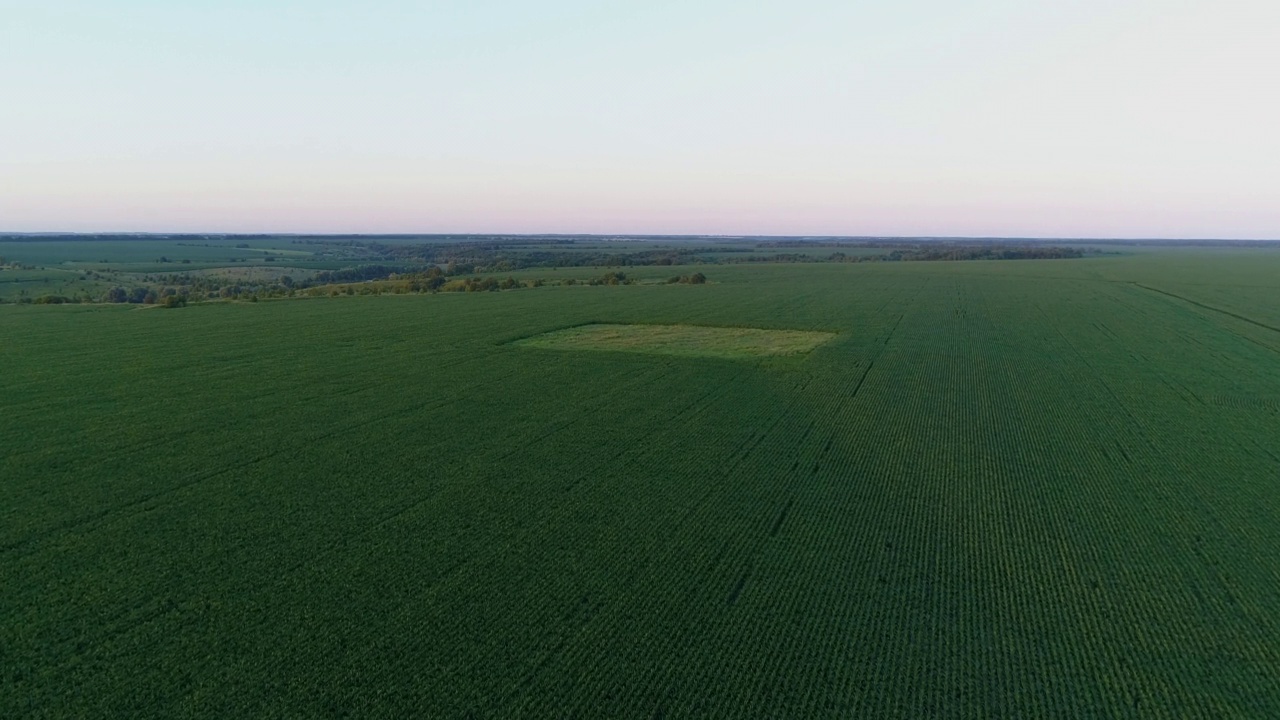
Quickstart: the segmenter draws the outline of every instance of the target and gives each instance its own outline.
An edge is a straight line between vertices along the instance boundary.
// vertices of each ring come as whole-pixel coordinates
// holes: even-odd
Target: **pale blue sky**
[[[785,2],[421,2],[0,2],[0,230],[547,232],[1107,236],[1280,238],[1280,2],[1252,0],[1013,1]]]

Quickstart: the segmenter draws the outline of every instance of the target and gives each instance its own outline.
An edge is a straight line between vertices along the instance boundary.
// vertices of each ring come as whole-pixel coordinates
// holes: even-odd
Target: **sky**
[[[0,231],[589,233],[1230,238],[1280,238],[1280,3],[1275,0],[929,0],[863,1],[593,0],[388,2],[136,0],[0,2]]]

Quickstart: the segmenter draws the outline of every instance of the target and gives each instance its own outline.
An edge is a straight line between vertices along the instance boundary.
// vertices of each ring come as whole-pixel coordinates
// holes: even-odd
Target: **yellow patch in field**
[[[737,359],[770,356],[804,354],[836,336],[833,332],[696,326],[689,325],[609,324],[589,324],[554,331],[516,341],[516,345],[543,349],[613,351]]]

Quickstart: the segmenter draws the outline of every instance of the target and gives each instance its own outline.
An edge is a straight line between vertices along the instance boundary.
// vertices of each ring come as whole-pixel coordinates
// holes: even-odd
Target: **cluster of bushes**
[[[546,282],[542,279],[520,281],[510,277],[504,279],[475,277],[447,279],[442,276],[437,276],[425,279],[404,279],[406,276],[399,276],[392,280],[341,285],[313,286],[302,291],[304,295],[312,297],[348,295],[416,294],[430,292],[485,292],[515,289],[525,287],[542,287]]]
[[[135,287],[129,290],[122,287],[113,287],[104,294],[101,301],[109,303],[124,303],[153,305],[159,303],[166,307],[181,307],[187,304],[188,296],[186,292],[181,292],[175,287],[164,287],[158,291],[154,289],[145,287]]]
[[[526,288],[536,288],[551,284],[566,286],[584,284],[592,286],[629,285],[637,282],[621,271],[609,271],[602,276],[583,281],[570,278],[549,281],[543,278],[520,280],[510,276],[506,278],[470,276],[450,278],[436,267],[425,273],[409,274],[392,274],[388,280],[363,282],[338,285],[316,285],[303,289],[302,293],[310,297],[349,295],[370,295],[436,292],[492,292]],[[695,273],[691,275],[674,277],[671,281],[699,285],[707,280],[702,273]]]
[[[10,301],[16,304],[33,305],[88,304],[94,303],[95,299],[85,292],[74,296],[67,296],[51,293],[33,297],[26,295],[26,290],[21,290],[20,296]],[[5,303],[6,299],[0,298],[0,304]]]
[[[666,280],[667,284],[702,284],[706,283],[706,276],[700,272],[696,272],[689,275],[674,276]]]
[[[193,299],[228,299],[245,298],[250,296],[267,297],[287,296],[293,288],[305,285],[305,283],[297,283],[288,274],[274,280],[252,282],[215,276],[186,273],[165,274],[147,275],[142,280],[159,285],[167,285],[176,288],[176,294],[184,294]],[[158,295],[161,299],[167,294],[167,290],[162,290]]]
[[[155,304],[160,296],[153,290],[145,287],[135,287],[130,290],[120,287],[113,287],[103,295],[103,301],[109,303]]]
[[[19,304],[53,305],[68,304],[81,304],[99,302],[153,305],[158,304],[166,308],[185,307],[188,301],[187,294],[178,292],[175,288],[164,288],[159,291],[143,287],[137,287],[129,290],[119,287],[114,287],[97,300],[87,294],[71,297],[54,294],[46,294],[33,298],[27,297],[17,300]]]
[[[627,278],[624,272],[617,271],[606,272],[601,278],[594,278],[588,281],[588,284],[593,286],[604,285],[621,285],[632,284],[634,281]]]
[[[384,265],[368,265],[329,271],[321,271],[312,278],[312,284],[323,285],[327,284],[356,282],[386,279],[403,271],[403,267],[392,267]],[[440,268],[432,268],[438,271]]]
[[[519,282],[510,277],[500,281],[492,277],[482,279],[473,277],[450,280],[439,286],[439,292],[471,292],[494,291],[514,289],[521,286]]]
[[[775,253],[767,255],[761,255],[757,254],[725,258],[723,262],[730,263],[788,263],[811,262],[824,262],[823,258],[816,256],[794,253]],[[858,257],[851,257],[846,260],[844,253],[836,252],[825,260],[829,261],[856,261]]]
[[[522,288],[533,288],[545,286],[546,281],[541,278],[521,281],[509,276],[504,279],[472,277],[474,278],[449,280],[435,287],[424,287],[423,289],[430,291],[451,292],[500,291]],[[576,284],[571,280],[564,284]]]

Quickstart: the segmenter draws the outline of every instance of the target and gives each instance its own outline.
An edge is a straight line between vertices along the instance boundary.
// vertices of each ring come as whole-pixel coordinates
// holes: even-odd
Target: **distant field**
[[[66,264],[95,267],[112,264],[128,265],[137,263],[154,264],[162,257],[179,264],[184,260],[198,263],[219,262],[226,263],[242,257],[260,257],[264,250],[282,252],[293,248],[289,241],[233,240],[186,240],[182,241],[138,240],[17,242],[0,240],[0,257],[31,264],[48,265]]]
[[[923,242],[904,238],[885,245],[884,240],[777,238],[747,239],[691,238],[616,238],[573,236],[196,236],[103,235],[27,236],[0,235],[0,302],[57,304],[115,302],[154,304],[170,295],[181,296],[186,302],[258,300],[294,296],[307,289],[312,294],[345,294],[356,282],[363,285],[361,294],[431,292],[440,288],[424,284],[433,269],[459,282],[518,276],[532,280],[571,279],[582,283],[600,279],[606,270],[637,279],[671,280],[675,269],[765,263],[833,263],[1045,258],[1078,259],[1082,254],[1097,255],[1099,250],[1084,242],[976,241]]]
[[[713,357],[733,359],[765,356],[802,354],[833,338],[834,333],[812,331],[776,330],[753,328],[725,328],[683,325],[625,324],[586,324],[546,333],[520,340],[515,344],[526,347],[562,350],[592,350],[649,353],[693,357]]]
[[[112,286],[163,285],[163,278],[183,273],[277,277],[285,273],[303,277],[316,270],[337,269],[349,264],[352,260],[316,253],[317,247],[300,244],[286,238],[256,239],[201,239],[163,240],[155,239],[18,241],[0,238],[0,257],[10,264],[22,264],[25,268],[17,270],[0,266],[0,302],[16,302],[49,294],[78,298],[83,296],[96,300]]]
[[[1280,717],[1280,251],[1258,248],[1139,248],[1121,255],[1060,260],[710,266],[707,284],[560,285],[491,292],[213,302],[166,310],[126,305],[0,305],[0,681],[0,717],[960,717]],[[802,355],[727,359],[702,350],[741,347],[742,328],[789,329],[821,342]],[[515,276],[597,277],[601,270],[514,271]],[[688,270],[653,265],[626,272],[656,281]],[[693,347],[696,358],[650,351],[664,343]],[[769,334],[766,346],[792,348],[792,337]],[[520,338],[575,349],[522,348]],[[612,343],[645,352],[597,352]]]

